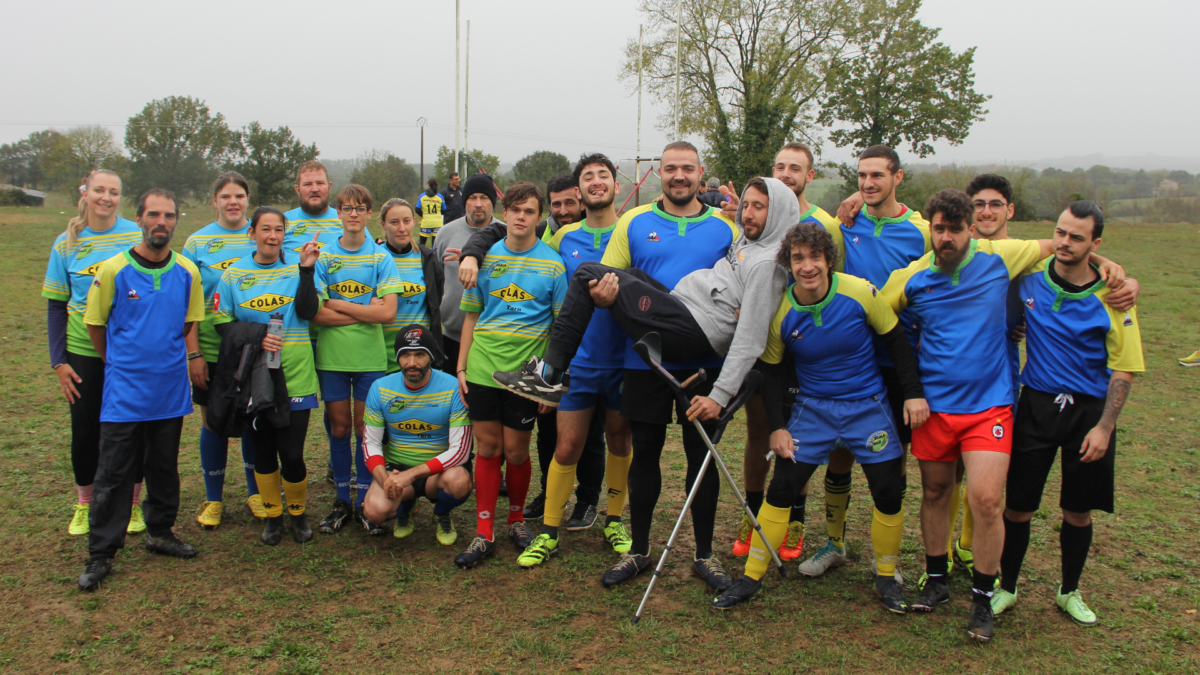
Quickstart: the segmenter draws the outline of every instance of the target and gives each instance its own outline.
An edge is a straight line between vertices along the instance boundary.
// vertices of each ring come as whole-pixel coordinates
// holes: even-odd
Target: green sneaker
[[[405,538],[413,534],[415,527],[412,521],[413,510],[409,509],[396,517],[393,528],[393,534],[394,538],[401,539]]]
[[[144,532],[147,528],[141,506],[138,504],[132,504],[130,519],[127,529],[127,534],[138,534]]]
[[[974,565],[973,558],[973,551],[970,549],[965,549],[960,546],[959,540],[955,540],[952,550],[951,563],[950,571],[952,571],[954,562],[956,561],[964,566],[969,577],[973,574]]]
[[[74,508],[74,513],[68,529],[69,535],[88,535],[90,530],[89,519],[90,504],[76,504]]]
[[[995,588],[991,602],[992,611],[994,615],[998,616],[1010,609],[1015,605],[1017,598],[1017,593],[1011,593],[1002,588]]]
[[[434,512],[433,517],[436,529],[436,538],[439,543],[444,546],[452,546],[457,540],[457,532],[452,520],[450,513],[438,514]]]
[[[1057,597],[1057,602],[1059,609],[1067,613],[1077,624],[1085,626],[1092,626],[1098,623],[1097,617],[1084,602],[1078,589],[1067,594],[1062,594],[1060,585]]]
[[[536,536],[532,542],[517,559],[518,566],[524,569],[531,569],[548,561],[558,551],[558,539],[551,539],[549,535],[544,533]]]
[[[603,532],[605,538],[615,552],[624,554],[631,550],[632,540],[628,533],[622,521],[616,521],[605,525]]]

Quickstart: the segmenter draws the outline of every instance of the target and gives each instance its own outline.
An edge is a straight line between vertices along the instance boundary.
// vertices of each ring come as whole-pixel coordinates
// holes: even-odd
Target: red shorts
[[[963,452],[986,451],[1011,454],[1011,437],[1013,418],[1011,406],[999,406],[979,413],[959,414],[932,412],[925,424],[912,432],[911,454],[919,460],[945,462],[957,461]]]

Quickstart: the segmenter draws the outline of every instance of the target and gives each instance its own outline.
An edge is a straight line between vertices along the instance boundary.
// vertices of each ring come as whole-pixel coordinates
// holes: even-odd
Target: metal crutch
[[[708,447],[708,451],[666,545],[631,623],[638,623],[656,582],[661,575],[667,557],[673,546],[677,536],[711,460],[715,460],[718,467],[736,496],[753,527],[763,541],[769,543],[760,525],[715,447],[719,443],[725,428],[736,412],[751,396],[761,380],[761,374],[756,371],[751,371],[736,396],[728,404],[718,419],[713,438],[709,438],[698,419],[692,421]],[[705,380],[706,374],[702,369],[683,383],[678,382],[662,365],[661,340],[657,333],[649,332],[633,346],[634,350],[669,386],[680,403],[686,407],[690,405],[690,399],[685,391],[693,385]],[[781,575],[786,577],[787,571],[774,548],[768,544],[768,549]]]

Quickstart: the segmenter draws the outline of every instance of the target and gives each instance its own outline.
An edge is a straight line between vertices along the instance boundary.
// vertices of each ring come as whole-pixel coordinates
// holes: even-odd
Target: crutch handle
[[[685,391],[695,385],[703,382],[707,379],[707,375],[705,369],[699,369],[696,373],[689,377],[683,382],[681,383],[680,388]]]

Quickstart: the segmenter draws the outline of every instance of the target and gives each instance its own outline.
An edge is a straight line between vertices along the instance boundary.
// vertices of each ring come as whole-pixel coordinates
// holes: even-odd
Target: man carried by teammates
[[[1082,626],[1096,625],[1097,617],[1084,602],[1078,586],[1092,541],[1092,510],[1114,512],[1116,423],[1129,394],[1134,373],[1145,371],[1136,308],[1120,311],[1103,302],[1109,293],[1099,270],[1088,259],[1100,244],[1104,225],[1103,211],[1092,201],[1075,201],[1060,215],[1053,236],[1053,255],[1037,263],[1019,279],[1019,295],[1026,309],[1027,361],[1020,380],[1024,384],[1014,426],[1012,458],[1008,468],[1003,550],[1000,556],[1001,580],[990,606],[996,615],[1011,609],[1017,601],[1017,581],[1030,540],[1031,518],[1037,510],[1057,452],[1061,447],[1061,584],[1056,595],[1057,606]]]
[[[655,225],[664,231],[637,229],[625,217],[618,225],[603,260],[620,263],[620,267],[586,262],[575,271],[545,359],[530,359],[519,371],[494,373],[496,381],[512,391],[555,407],[570,391],[566,370],[578,352],[596,308],[609,308],[613,320],[635,341],[651,331],[660,333],[664,357],[672,362],[701,363],[725,357],[709,393],[696,395],[687,411],[677,411],[690,420],[713,420],[736,393],[765,346],[767,329],[786,284],[786,272],[774,260],[786,228],[798,221],[799,213],[794,193],[779,180],[755,178],[746,186],[738,216],[743,233],[710,268],[697,270],[679,279],[673,291],[642,268],[629,266],[634,235],[653,241],[676,233],[663,226],[677,227],[681,235],[691,219],[684,217]],[[633,538],[631,552],[604,577],[605,586],[618,584],[649,568],[649,528],[659,490],[648,489],[642,495],[633,479],[652,478],[649,488],[658,487],[662,437],[640,457],[635,423],[635,467],[630,471]],[[663,169],[668,201],[676,207],[692,205],[701,173],[695,149],[676,142],[663,151]],[[732,582],[711,552],[712,526],[715,519],[717,476],[709,474],[714,484],[705,499],[713,510],[698,511],[699,493],[692,507],[697,549],[693,570],[715,590],[724,591]],[[689,488],[707,451],[690,448],[685,428]],[[626,417],[636,421],[631,378],[626,372],[623,406]],[[640,405],[651,405],[641,398],[649,393],[641,390],[637,396]],[[711,207],[703,207],[700,218],[708,219]],[[674,258],[686,257],[686,251],[673,250]],[[670,396],[666,397],[666,418],[670,417]],[[656,215],[663,205],[651,205]],[[683,239],[670,238],[682,248]]]
[[[918,356],[922,384],[931,410],[929,420],[913,433],[913,454],[920,462],[924,492],[921,517],[928,580],[910,607],[927,612],[949,600],[948,569],[948,503],[954,484],[956,460],[962,457],[972,481],[967,494],[972,503],[976,527],[973,578],[973,607],[968,625],[968,636],[979,641],[989,641],[994,633],[991,604],[1004,533],[999,506],[1011,452],[1012,430],[1011,376],[1006,349],[1005,299],[1010,281],[1050,254],[1053,241],[995,241],[971,239],[974,210],[970,198],[950,188],[937,193],[929,202],[933,253],[892,274],[881,294],[897,313],[909,310],[921,335]],[[1124,281],[1123,269],[1093,254],[1110,286],[1119,287]]]
[[[545,352],[551,326],[559,312],[568,285],[560,256],[536,237],[536,226],[543,207],[541,191],[531,183],[519,182],[510,187],[502,199],[508,235],[489,249],[476,285],[464,293],[460,307],[464,313],[457,370],[460,392],[468,406],[479,455],[476,478],[477,534],[466,549],[454,559],[457,566],[470,569],[495,551],[494,516],[500,490],[502,461],[507,463],[506,484],[508,489],[510,537],[521,552],[534,539],[524,521],[523,510],[531,476],[528,447],[539,406],[493,384],[492,372],[513,369]]]
[[[902,472],[903,455],[875,355],[874,338],[882,337],[896,365],[905,393],[904,422],[918,428],[928,415],[916,362],[903,327],[872,284],[860,278],[836,272],[838,254],[832,237],[820,223],[802,223],[790,229],[779,250],[778,263],[789,265],[795,281],[776,311],[762,358],[766,364],[763,394],[776,466],[766,502],[757,513],[769,546],[776,547],[786,534],[793,498],[837,446],[851,451],[864,469],[875,505],[871,534],[875,550],[875,588],[889,612],[903,614],[908,610],[901,586],[894,577],[904,522]],[[755,531],[744,576],[712,603],[715,609],[729,609],[759,592],[770,557],[761,537]],[[786,351],[794,357],[799,393],[789,421],[783,418],[781,362]]]
[[[434,506],[433,516],[437,541],[446,547],[458,541],[450,511],[468,500],[472,485],[470,453],[472,427],[455,377],[436,369],[441,358],[440,341],[429,328],[418,324],[409,324],[396,333],[394,354],[401,370],[374,381],[366,399],[364,448],[365,463],[373,477],[363,505],[366,518],[378,526],[397,515],[418,497],[425,496]]]

